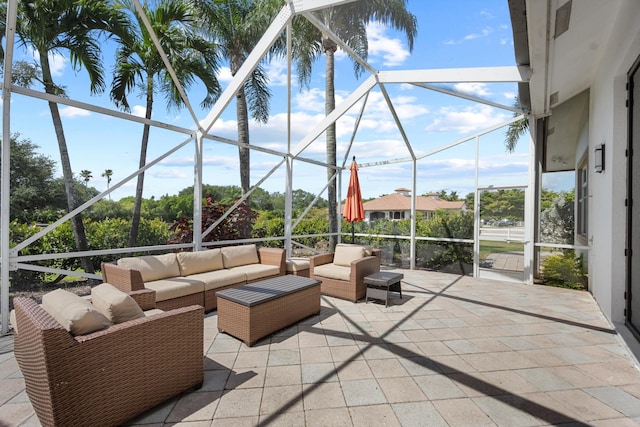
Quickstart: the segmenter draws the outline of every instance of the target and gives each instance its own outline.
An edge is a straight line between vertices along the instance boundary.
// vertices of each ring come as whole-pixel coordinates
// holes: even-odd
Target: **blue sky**
[[[369,28],[369,63],[377,70],[484,67],[514,65],[514,56],[507,0],[455,1],[408,0],[408,8],[418,18],[418,32],[413,51],[409,52],[403,36],[374,22]],[[403,84],[393,84],[387,89],[415,154],[420,155],[509,119],[511,112]],[[88,184],[99,190],[107,189],[106,179],[101,176],[105,169],[113,169],[112,186],[137,170],[142,125],[65,106],[60,106],[74,173],[89,169],[94,177]],[[379,90],[373,90],[369,97],[346,164],[347,168],[353,155],[364,164],[409,157],[409,153]],[[441,190],[456,191],[463,196],[472,191],[475,183],[474,168],[475,142],[471,141],[421,160],[417,167],[417,194]],[[528,160],[527,140],[522,140],[513,154],[504,152],[504,129],[480,137],[480,165],[478,176],[480,185],[526,185]],[[40,146],[40,151],[58,162],[59,152],[46,102],[13,94],[11,129]],[[251,144],[286,152],[286,62],[276,61],[268,65],[272,91],[271,118],[267,124],[250,124]],[[145,172],[145,197],[174,194],[193,183],[194,144],[189,144]],[[294,87],[292,91],[292,148],[296,145],[324,115],[324,62],[317,65],[309,88]],[[203,182],[214,185],[239,185],[237,147],[209,140],[204,147]],[[411,163],[395,163],[359,169],[363,197],[378,197],[400,187],[412,188]],[[88,80],[85,71],[74,72],[65,56],[55,56],[55,80],[66,87],[69,98],[115,109],[107,96],[88,96]],[[448,87],[510,106],[517,92],[515,84],[453,84]],[[355,78],[351,60],[343,53],[338,51],[336,63],[336,85],[337,105],[369,76],[366,71],[359,79]],[[295,162],[292,186],[317,194],[327,182],[324,167]],[[185,140],[184,134],[154,128],[151,132],[148,162]],[[361,104],[357,103],[338,123],[338,164],[342,165]],[[167,111],[161,96],[156,96],[153,119],[192,129],[194,124],[187,110]],[[283,157],[251,151],[251,182],[258,183]],[[232,102],[210,132],[225,138],[236,139],[235,106]],[[285,192],[285,171],[282,165],[261,186],[271,192]],[[304,151],[302,156],[321,161],[325,159],[324,140],[322,136]],[[112,200],[134,195],[136,180],[131,180],[112,193]],[[202,98],[196,87],[189,95],[199,120],[208,114],[197,106]],[[104,53],[108,85],[113,48],[107,44]],[[134,114],[143,115],[143,99],[130,99]],[[224,87],[229,84],[230,74],[225,66],[219,77]],[[348,168],[342,179],[342,198],[346,196]],[[28,57],[31,53],[18,50],[17,55]]]

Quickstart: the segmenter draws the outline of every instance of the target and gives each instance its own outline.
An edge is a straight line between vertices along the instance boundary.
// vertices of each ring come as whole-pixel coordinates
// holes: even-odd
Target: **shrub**
[[[583,260],[582,256],[576,257],[573,251],[566,251],[562,253],[556,253],[548,256],[543,260],[541,268],[542,272],[541,278],[544,284],[547,285],[575,289],[585,289],[586,280],[583,269]]]

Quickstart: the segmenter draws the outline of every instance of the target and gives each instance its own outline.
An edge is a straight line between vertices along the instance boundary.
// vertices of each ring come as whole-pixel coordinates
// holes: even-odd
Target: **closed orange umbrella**
[[[358,222],[363,220],[365,216],[358,176],[358,168],[354,155],[350,170],[350,178],[346,200],[343,212],[343,216],[347,221],[352,223],[352,244],[354,241],[354,222]]]

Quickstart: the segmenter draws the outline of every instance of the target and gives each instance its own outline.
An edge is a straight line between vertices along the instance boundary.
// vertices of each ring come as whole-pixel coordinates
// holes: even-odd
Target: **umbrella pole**
[[[354,223],[352,220],[351,224],[352,222],[352,244],[355,244],[355,240],[354,227]]]

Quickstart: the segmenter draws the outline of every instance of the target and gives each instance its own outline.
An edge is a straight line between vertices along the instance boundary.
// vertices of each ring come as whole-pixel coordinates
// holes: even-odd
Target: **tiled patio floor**
[[[205,384],[200,390],[182,395],[132,421],[133,425],[243,426],[266,425],[301,426],[497,426],[574,425],[619,426],[640,425],[640,372],[628,348],[607,322],[589,293],[434,273],[403,270],[403,299],[388,308],[378,303],[351,303],[323,296],[321,313],[248,348],[232,337],[217,332],[215,312],[205,317]],[[11,337],[0,339],[0,426],[39,425],[24,391],[24,384],[11,351]]]

